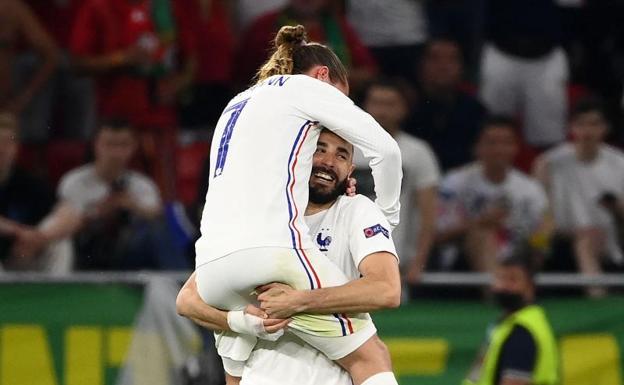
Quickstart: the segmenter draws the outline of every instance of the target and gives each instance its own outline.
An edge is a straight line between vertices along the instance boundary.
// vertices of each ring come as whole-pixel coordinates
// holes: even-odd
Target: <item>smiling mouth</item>
[[[316,172],[312,175],[317,179],[326,182],[333,182],[335,181],[335,177],[327,173],[320,171]]]

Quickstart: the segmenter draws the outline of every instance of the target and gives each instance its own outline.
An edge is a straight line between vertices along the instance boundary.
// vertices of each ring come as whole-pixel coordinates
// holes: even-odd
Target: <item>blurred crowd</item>
[[[207,185],[206,166],[212,129],[229,98],[253,83],[254,72],[266,58],[274,34],[282,25],[304,24],[311,39],[329,45],[349,69],[352,98],[394,136],[403,152],[402,225],[394,232],[406,281],[416,284],[422,271],[490,271],[518,247],[529,245],[542,271],[579,271],[585,274],[620,271],[624,260],[624,136],[622,131],[624,103],[624,1],[541,0],[0,0],[0,266],[5,270],[39,270],[61,273],[76,270],[182,269],[193,267],[193,241],[198,235],[198,218]],[[355,173],[360,194],[372,194],[370,171],[361,156]],[[605,290],[590,287],[588,294],[601,297]]]

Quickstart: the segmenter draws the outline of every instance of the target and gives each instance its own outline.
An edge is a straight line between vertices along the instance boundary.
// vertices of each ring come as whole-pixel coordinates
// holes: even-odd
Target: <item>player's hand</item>
[[[351,177],[350,176],[347,180],[347,185],[346,192],[345,192],[347,196],[352,196],[356,195],[356,189],[357,181],[355,178]]]
[[[303,311],[302,291],[298,291],[287,285],[280,283],[272,283],[270,284],[261,286],[256,289],[259,292],[258,299],[261,309],[265,311],[267,315],[273,318],[287,318]]]
[[[261,309],[253,305],[249,304],[245,309],[245,313],[251,315],[261,318],[263,320],[264,330],[268,333],[274,333],[278,331],[283,329],[290,323],[291,319],[287,319],[271,318]]]

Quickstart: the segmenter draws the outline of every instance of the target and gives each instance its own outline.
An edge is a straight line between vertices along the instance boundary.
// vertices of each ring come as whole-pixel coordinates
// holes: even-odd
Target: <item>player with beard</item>
[[[376,205],[363,195],[345,196],[347,181],[354,167],[352,163],[353,147],[343,139],[327,130],[323,130],[320,135],[315,153],[309,186],[310,198],[305,213],[305,220],[310,230],[310,235],[322,253],[341,269],[351,281],[347,284],[337,288],[298,291],[281,284],[271,284],[259,289],[261,305],[265,310],[249,307],[247,312],[225,312],[206,305],[198,295],[194,275],[189,278],[178,296],[177,305],[178,312],[204,327],[218,331],[234,330],[251,335],[267,337],[267,333],[273,333],[285,327],[289,316],[301,312],[326,314],[371,311],[399,306],[400,280],[396,253],[385,217]],[[349,375],[324,355],[301,340],[291,333],[287,333],[277,341],[260,340],[244,366],[241,384],[270,385],[307,384],[341,385],[352,384]],[[228,376],[228,384],[236,384],[241,379]],[[384,349],[383,343],[375,336],[373,342]],[[244,319],[245,323],[236,323],[236,319]]]

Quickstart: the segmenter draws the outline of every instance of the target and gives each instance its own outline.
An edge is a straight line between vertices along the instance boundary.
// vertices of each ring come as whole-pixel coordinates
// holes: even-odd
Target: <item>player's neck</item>
[[[330,202],[321,204],[310,202],[309,202],[307,207],[305,211],[305,216],[313,215],[326,210],[330,208],[335,202],[335,200]]]

